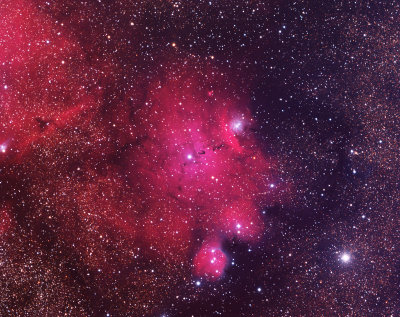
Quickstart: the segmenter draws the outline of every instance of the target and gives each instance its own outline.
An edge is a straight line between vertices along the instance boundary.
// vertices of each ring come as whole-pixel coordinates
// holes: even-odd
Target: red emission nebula
[[[270,183],[270,165],[264,157],[250,131],[253,121],[248,109],[242,105],[243,99],[220,97],[215,92],[211,98],[206,90],[197,89],[202,85],[194,79],[194,73],[189,71],[190,79],[185,78],[186,71],[181,71],[184,77],[172,75],[164,87],[156,86],[142,109],[137,112],[139,120],[135,130],[141,141],[139,146],[132,148],[127,158],[127,166],[132,166],[129,177],[131,184],[140,189],[147,208],[146,216],[143,220],[144,235],[148,241],[153,241],[163,253],[174,255],[184,250],[193,251],[194,232],[200,233],[204,242],[195,257],[194,266],[194,273],[210,279],[215,279],[223,274],[227,256],[221,250],[221,240],[237,238],[245,242],[256,242],[262,237],[264,225],[260,215],[260,207],[269,197],[266,189]]]
[[[172,267],[179,267],[180,278],[215,282],[224,278],[231,256],[223,246],[233,241],[246,244],[258,244],[267,232],[261,209],[272,202],[277,191],[273,171],[274,161],[266,157],[255,136],[257,125],[250,112],[248,95],[229,80],[229,74],[198,60],[186,62],[172,52],[169,61],[160,67],[162,75],[154,77],[143,92],[140,84],[126,84],[110,106],[103,100],[110,100],[104,88],[120,69],[107,58],[96,57],[86,58],[84,50],[65,26],[41,13],[29,0],[0,2],[0,112],[2,119],[0,130],[0,162],[14,182],[24,188],[24,198],[16,197],[5,189],[0,214],[0,239],[8,239],[23,227],[25,234],[40,242],[44,225],[55,236],[53,244],[75,255],[90,274],[103,274],[96,283],[101,284],[122,268],[131,265],[165,265],[166,275],[176,272]],[[143,270],[127,281],[136,279],[152,285],[159,283]],[[20,213],[22,207],[29,208],[29,212]]]

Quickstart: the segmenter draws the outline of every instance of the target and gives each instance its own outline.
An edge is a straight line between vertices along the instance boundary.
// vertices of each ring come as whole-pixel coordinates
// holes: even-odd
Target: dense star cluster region
[[[400,131],[399,90],[400,41],[400,1],[338,1],[156,0],[79,1],[71,0],[0,0],[0,316],[397,316],[400,307],[399,159]]]

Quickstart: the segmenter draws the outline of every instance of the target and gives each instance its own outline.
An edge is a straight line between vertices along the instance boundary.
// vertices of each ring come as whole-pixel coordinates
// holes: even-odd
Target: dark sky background
[[[0,5],[0,218],[0,316],[398,316],[400,275],[399,251],[400,68],[400,1],[244,1],[230,0],[144,1],[1,0]],[[216,247],[221,271],[215,274],[209,260]]]

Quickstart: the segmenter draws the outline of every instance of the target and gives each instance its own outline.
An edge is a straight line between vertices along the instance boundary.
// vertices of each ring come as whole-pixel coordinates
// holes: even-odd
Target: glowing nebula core
[[[249,129],[252,119],[249,110],[244,106],[246,98],[233,98],[215,91],[212,96],[205,90],[201,91],[196,88],[204,85],[201,78],[193,69],[186,67],[176,75],[167,80],[164,85],[155,87],[142,108],[138,110],[135,137],[139,144],[130,150],[127,156],[127,166],[131,166],[129,179],[133,187],[146,194],[142,199],[146,205],[144,224],[144,237],[158,248],[159,252],[168,257],[172,249],[177,254],[186,249],[199,248],[196,266],[196,274],[210,274],[208,266],[201,264],[209,255],[207,242],[201,246],[193,246],[188,242],[194,239],[193,232],[205,242],[218,236],[223,239],[237,238],[246,242],[258,241],[263,235],[263,221],[260,215],[262,204],[271,199],[269,192],[268,181],[271,177],[270,166]],[[218,246],[221,259],[217,258],[221,265],[217,270],[222,274],[225,256]],[[237,122],[237,113],[241,113],[240,127],[234,127]],[[216,80],[210,75],[206,84],[210,85]],[[213,278],[221,276],[214,273]]]

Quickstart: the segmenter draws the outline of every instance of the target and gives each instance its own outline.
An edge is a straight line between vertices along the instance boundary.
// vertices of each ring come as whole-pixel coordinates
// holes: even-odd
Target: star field
[[[400,121],[399,102],[399,29],[399,1],[244,1],[99,0],[95,1],[23,0],[0,0],[0,309],[1,316],[397,316],[400,307],[399,160]]]

